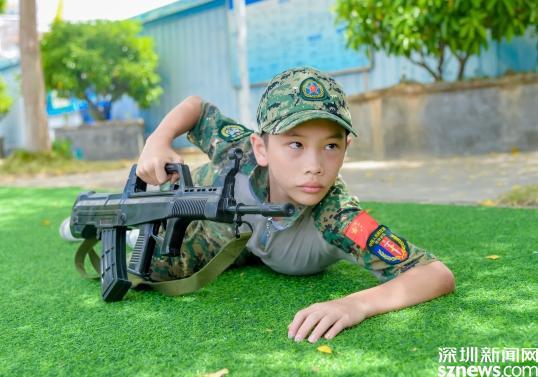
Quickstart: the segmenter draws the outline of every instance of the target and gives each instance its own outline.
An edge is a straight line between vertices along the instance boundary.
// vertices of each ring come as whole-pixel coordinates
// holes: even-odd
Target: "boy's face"
[[[331,121],[323,119],[316,119],[305,122],[282,134],[276,135],[268,135],[267,144],[259,135],[251,134],[251,141],[257,162],[261,166],[268,166],[271,202],[291,202],[296,205],[312,206],[320,202],[334,183],[344,160],[346,148],[350,141],[342,127]]]

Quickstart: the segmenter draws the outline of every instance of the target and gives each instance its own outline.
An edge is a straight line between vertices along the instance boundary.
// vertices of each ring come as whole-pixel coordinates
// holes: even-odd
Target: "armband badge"
[[[391,265],[398,264],[408,259],[409,255],[409,247],[406,240],[394,234],[384,225],[380,225],[369,237],[367,241],[367,249],[377,256],[383,261]]]
[[[229,125],[224,125],[219,128],[218,133],[219,138],[228,142],[233,142],[239,140],[244,137],[250,135],[253,131],[241,125],[237,124],[227,124]]]

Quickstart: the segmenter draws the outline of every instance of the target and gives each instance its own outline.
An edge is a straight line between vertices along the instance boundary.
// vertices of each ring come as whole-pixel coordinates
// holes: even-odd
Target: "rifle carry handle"
[[[179,177],[179,188],[193,187],[193,183],[188,165],[180,163],[167,163],[165,166],[165,170],[167,174],[178,173]]]
[[[147,183],[137,176],[136,173],[137,164],[134,164],[131,168],[130,174],[122,194],[122,199],[126,199],[132,196],[132,194],[139,192],[146,192],[147,188]],[[179,188],[193,187],[193,183],[188,165],[180,163],[166,163],[165,166],[165,170],[167,174],[178,173],[179,177]],[[171,185],[171,188],[174,188],[174,185]]]

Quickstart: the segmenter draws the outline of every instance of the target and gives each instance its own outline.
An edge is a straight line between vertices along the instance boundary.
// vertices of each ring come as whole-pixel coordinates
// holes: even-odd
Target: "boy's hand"
[[[340,299],[314,304],[298,312],[288,327],[288,338],[295,338],[295,341],[301,341],[306,338],[309,333],[308,342],[315,343],[323,334],[326,339],[331,339],[344,329],[350,327],[359,323],[366,319],[366,311],[364,307],[346,296]]]
[[[176,182],[179,177],[176,173],[170,175],[166,173],[164,167],[166,163],[182,163],[184,162],[183,158],[174,151],[169,143],[148,138],[148,139],[138,160],[136,173],[142,180],[151,185],[159,185],[164,183],[169,180],[172,182]]]

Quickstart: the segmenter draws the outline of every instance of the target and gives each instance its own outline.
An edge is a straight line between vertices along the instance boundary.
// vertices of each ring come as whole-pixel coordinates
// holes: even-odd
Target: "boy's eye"
[[[338,148],[338,144],[334,143],[333,143],[326,145],[326,149],[331,150],[333,150]]]
[[[300,149],[302,146],[303,145],[299,142],[293,142],[289,143],[290,148],[293,149]]]

